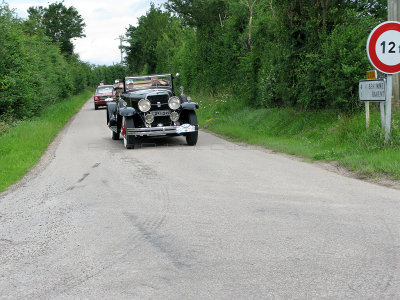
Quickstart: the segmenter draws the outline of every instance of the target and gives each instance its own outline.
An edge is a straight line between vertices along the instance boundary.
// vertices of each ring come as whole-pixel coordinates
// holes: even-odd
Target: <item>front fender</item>
[[[199,105],[197,103],[193,102],[185,102],[181,104],[183,110],[194,110],[199,108]]]
[[[115,123],[116,121],[114,116],[116,112],[117,108],[117,104],[114,102],[108,102],[107,105],[107,124],[109,124],[109,122]]]
[[[132,116],[137,113],[136,112],[134,108],[130,107],[123,107],[119,109],[119,113],[121,116],[130,117],[128,116]]]
[[[107,108],[109,112],[115,113],[116,111],[117,104],[114,102],[108,102],[107,104]]]

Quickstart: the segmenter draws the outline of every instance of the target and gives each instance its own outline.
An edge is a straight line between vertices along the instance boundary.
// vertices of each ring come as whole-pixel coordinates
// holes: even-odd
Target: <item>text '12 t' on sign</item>
[[[390,74],[394,74],[400,72],[400,23],[393,21],[389,21],[381,24],[375,27],[370,34],[367,43],[367,51],[368,57],[372,65],[377,69],[383,73]]]
[[[359,83],[359,95],[360,101],[382,102],[386,100],[386,84],[384,79],[377,79],[375,80],[361,80]]]

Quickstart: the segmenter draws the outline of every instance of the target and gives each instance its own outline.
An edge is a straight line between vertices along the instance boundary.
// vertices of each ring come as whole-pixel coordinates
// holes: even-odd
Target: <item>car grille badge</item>
[[[161,107],[161,102],[157,102],[157,107],[161,108],[159,107]]]

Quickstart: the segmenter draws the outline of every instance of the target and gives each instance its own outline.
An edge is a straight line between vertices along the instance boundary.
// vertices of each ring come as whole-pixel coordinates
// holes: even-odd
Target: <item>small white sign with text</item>
[[[384,79],[375,79],[373,80],[361,80],[359,83],[359,97],[360,101],[382,102],[386,100],[386,83]]]

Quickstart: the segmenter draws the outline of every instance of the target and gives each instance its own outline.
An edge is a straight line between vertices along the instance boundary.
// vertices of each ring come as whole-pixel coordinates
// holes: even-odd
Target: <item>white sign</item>
[[[380,71],[387,74],[394,74],[400,72],[400,22],[393,21],[389,21],[380,24],[373,29],[369,36],[367,43],[367,54],[370,61],[373,66]]]
[[[395,30],[390,30],[381,34],[377,40],[375,46],[375,50],[378,58],[383,64],[392,66],[397,65],[400,61],[400,54],[399,47],[400,45],[398,41],[400,41],[400,32]]]
[[[386,100],[386,83],[384,79],[377,79],[373,80],[361,80],[359,83],[359,95],[360,101],[364,101],[381,102]]]

